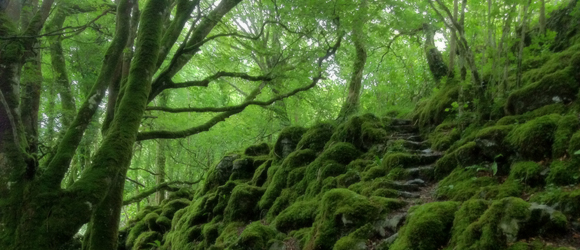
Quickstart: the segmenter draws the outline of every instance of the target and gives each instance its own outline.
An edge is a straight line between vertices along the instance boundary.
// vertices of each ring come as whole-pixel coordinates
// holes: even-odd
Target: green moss
[[[580,158],[580,155],[577,155],[576,153],[579,149],[580,151],[580,130],[575,133],[574,133],[570,139],[569,145],[568,148],[568,152],[570,153],[573,158]]]
[[[266,219],[270,223],[274,218],[276,216],[291,204],[298,198],[298,194],[292,189],[286,188],[287,189],[283,189],[279,197],[277,197],[274,203],[270,209],[269,209],[267,214]]]
[[[203,226],[203,230],[202,230],[204,241],[204,246],[207,248],[215,243],[216,239],[218,238],[220,234],[219,232],[220,226],[223,224],[219,223],[208,223]]]
[[[129,233],[125,242],[125,245],[127,249],[131,249],[133,246],[138,237],[143,233],[147,232],[149,229],[147,223],[144,221],[139,221],[132,227]]]
[[[179,199],[170,201],[163,206],[162,211],[160,215],[169,218],[173,218],[174,214],[179,210],[184,208],[190,205],[190,201],[188,199],[182,198],[183,199]]]
[[[339,175],[337,178],[337,183],[338,187],[343,188],[347,188],[351,185],[353,184],[361,181],[361,177],[359,172],[354,170],[348,170],[345,174]]]
[[[429,134],[429,140],[432,149],[438,151],[442,151],[446,150],[456,141],[460,139],[461,135],[460,129],[455,128],[458,126],[454,123],[443,123],[438,125],[433,132]]]
[[[326,122],[324,123],[319,123],[310,128],[302,137],[297,146],[298,149],[311,149],[317,152],[322,151],[325,145],[330,139],[336,127],[333,123]]]
[[[580,217],[580,189],[568,190],[564,190],[560,188],[551,188],[544,192],[536,193],[530,197],[530,201],[548,205],[553,207],[572,217]]]
[[[524,113],[552,103],[563,102],[565,103],[575,99],[575,95],[578,91],[578,85],[573,77],[572,67],[569,67],[565,69],[557,71],[551,71],[538,81],[531,84],[527,85],[522,88],[512,92],[509,96],[507,100],[505,109],[507,114],[522,114]]]
[[[469,225],[457,238],[457,249],[475,249],[479,250],[494,249],[500,249],[505,248],[509,243],[513,243],[517,238],[520,227],[519,221],[527,220],[530,216],[529,204],[519,198],[509,197],[493,202],[491,206],[487,209],[479,219]]]
[[[269,160],[268,156],[264,156],[252,157],[244,156],[244,157],[237,159],[233,161],[232,172],[231,176],[230,176],[229,180],[247,180],[252,179],[254,175],[257,168]]]
[[[531,161],[527,161],[525,162],[518,162],[513,164],[510,171],[509,180],[516,181],[520,181],[531,186],[537,186],[543,184],[544,178],[542,175],[543,167],[536,163]]]
[[[163,216],[159,216],[155,222],[160,228],[161,230],[161,232],[165,232],[169,230],[171,227],[171,222],[172,222],[170,218]]]
[[[276,218],[273,223],[275,225],[276,229],[282,232],[288,232],[302,228],[311,226],[315,219],[316,214],[318,210],[319,204],[318,200],[313,199],[306,201],[299,201],[294,203],[281,212]]]
[[[568,115],[562,117],[558,123],[557,128],[554,135],[554,142],[552,148],[552,158],[559,158],[565,155],[569,146],[569,143],[572,136],[580,127],[580,123],[576,115]]]
[[[153,245],[155,241],[160,241],[162,240],[162,236],[160,233],[156,232],[146,232],[142,234],[136,239],[135,243],[132,248],[133,250],[150,249],[152,245],[149,245],[149,243],[153,243]]]
[[[347,166],[348,169],[352,169],[359,172],[363,172],[364,171],[369,167],[375,164],[375,161],[369,160],[360,159],[356,159],[356,160],[351,161]]]
[[[328,147],[319,157],[323,161],[332,160],[345,165],[358,158],[361,154],[361,152],[355,148],[353,144],[349,143],[343,143],[335,143]]]
[[[306,169],[306,167],[301,167],[294,169],[289,173],[287,178],[287,182],[286,186],[288,187],[292,187],[301,181],[304,177]]]
[[[267,186],[264,196],[260,198],[259,205],[260,209],[269,209],[273,205],[275,200],[279,196],[283,189],[287,187],[289,173],[293,170],[302,167],[310,162],[316,158],[316,154],[313,150],[309,149],[304,149],[292,153],[284,160],[282,164],[273,175],[271,182]]]
[[[262,186],[267,182],[268,176],[268,172],[270,168],[272,165],[272,160],[268,160],[258,167],[254,172],[251,182],[252,185],[258,186]]]
[[[258,218],[259,216],[257,204],[261,197],[264,193],[264,189],[262,188],[245,184],[241,184],[236,186],[233,190],[227,206],[224,211],[224,222],[242,221],[246,221]]]
[[[460,209],[456,212],[454,221],[453,222],[452,233],[452,237],[450,243],[451,247],[452,246],[456,245],[459,237],[461,236],[462,232],[466,230],[469,225],[478,220],[481,215],[489,208],[490,202],[482,199],[471,199],[466,201],[462,204]]]
[[[245,224],[241,222],[234,222],[227,224],[221,232],[219,236],[216,240],[215,246],[221,247],[225,248],[234,244],[238,239],[240,230],[244,228]]]
[[[240,235],[238,241],[230,249],[247,249],[264,250],[268,249],[270,240],[277,238],[278,234],[276,230],[269,226],[263,225],[259,220],[248,225],[243,231]]]
[[[438,199],[445,199],[461,201],[468,200],[478,192],[480,188],[496,184],[497,183],[493,178],[485,176],[483,177],[477,177],[477,170],[472,168],[470,169],[458,168],[442,180],[440,181],[436,191],[436,195]]]
[[[365,114],[363,115],[350,117],[347,121],[338,126],[325,148],[328,148],[338,142],[347,142],[353,144],[357,149],[366,151],[374,144],[383,142],[387,135],[380,119],[371,114]]]
[[[509,180],[499,185],[492,185],[483,187],[479,189],[477,193],[472,198],[483,199],[499,199],[509,197],[518,197],[522,194],[523,190],[523,186],[522,186],[521,182],[513,180]]]
[[[322,199],[322,203],[312,230],[311,237],[305,247],[306,250],[323,249],[331,249],[343,233],[350,233],[355,229],[362,226],[371,221],[377,219],[382,210],[380,204],[375,204],[365,197],[346,189],[334,189],[325,193]]]
[[[409,168],[410,167],[415,166],[421,163],[420,159],[418,156],[408,153],[387,153],[383,158],[382,162],[382,166],[386,169],[391,169],[399,167],[405,168]]]
[[[398,198],[399,196],[399,191],[393,189],[385,188],[381,188],[374,190],[364,189],[361,194],[369,196],[375,196],[389,198]],[[373,192],[369,194],[370,191],[372,191]]]
[[[328,177],[334,177],[342,174],[346,172],[346,166],[342,164],[338,163],[334,161],[326,161],[325,165],[320,169],[320,171],[319,175],[321,179],[325,179]]]
[[[252,145],[244,150],[244,155],[250,156],[254,156],[267,155],[270,153],[270,148],[268,144],[266,143],[262,143],[260,144]]]
[[[158,225],[157,226],[156,221],[159,217],[160,216],[156,213],[150,213],[143,219],[148,226],[149,230],[154,231],[160,231],[160,229]]]
[[[367,244],[366,246],[367,241],[372,235],[374,231],[373,225],[369,223],[363,226],[345,237],[340,238],[334,245],[333,250],[364,250],[368,249]]]
[[[395,169],[391,169],[387,175],[387,179],[392,180],[404,180],[408,179],[409,175],[408,171],[402,168],[393,168]]]
[[[283,159],[295,150],[298,143],[301,139],[303,134],[308,130],[301,127],[287,127],[281,131],[275,144],[273,153],[278,159]]]
[[[419,103],[416,108],[414,114],[414,120],[418,120],[419,126],[424,127],[428,125],[437,124],[441,124],[450,113],[445,111],[445,109],[450,108],[452,103],[456,101],[458,96],[460,85],[458,84],[447,84],[441,89],[437,91],[428,99],[424,101]]]
[[[403,200],[399,199],[395,199],[386,197],[376,196],[372,196],[369,198],[372,203],[379,204],[379,205],[382,209],[381,213],[387,213],[405,207],[407,204],[407,202]]]
[[[449,152],[451,153],[446,153],[443,157],[438,160],[435,165],[435,178],[437,179],[441,179],[443,178],[453,171],[459,165],[456,159],[456,153],[454,152]]]
[[[516,151],[517,151],[522,158],[538,161],[550,156],[552,151],[552,144],[554,141],[554,134],[557,128],[557,124],[561,117],[560,115],[554,114],[540,117],[518,126],[511,132],[507,136],[506,140],[512,147]]]
[[[434,250],[439,249],[447,243],[451,237],[450,231],[452,227],[454,219],[454,214],[461,203],[447,201],[449,202],[437,202],[429,203],[412,208],[409,213],[407,221],[403,227],[399,230],[397,239],[389,249],[394,250]]]
[[[580,166],[574,164],[575,161],[567,161],[557,160],[551,163],[549,174],[546,179],[548,184],[561,185],[561,186],[575,184],[579,182],[580,176]]]
[[[383,166],[375,166],[371,167],[363,173],[362,181],[369,181],[377,178],[384,177],[389,173],[389,170]]]

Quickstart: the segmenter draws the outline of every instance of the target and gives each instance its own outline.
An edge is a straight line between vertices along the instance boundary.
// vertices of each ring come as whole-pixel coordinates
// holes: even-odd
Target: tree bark
[[[353,64],[353,69],[348,88],[348,93],[345,101],[341,109],[337,118],[337,122],[342,122],[347,120],[349,116],[358,113],[360,104],[360,97],[362,86],[362,82],[363,74],[367,58],[366,41],[364,29],[367,19],[367,0],[361,0],[358,11],[356,14],[352,29],[352,37],[355,49],[355,58]]]
[[[437,48],[434,41],[435,32],[432,26],[424,22],[423,26],[423,30],[425,34],[425,41],[424,48],[428,64],[431,72],[437,83],[444,77],[451,73],[448,68],[443,59],[442,55]]]
[[[521,26],[521,31],[519,45],[518,56],[517,60],[516,81],[516,88],[520,88],[522,84],[521,82],[522,80],[522,73],[523,75],[522,69],[523,53],[525,44],[525,40],[527,29],[528,9],[531,3],[531,0],[528,0],[527,4],[523,6],[523,16]]]

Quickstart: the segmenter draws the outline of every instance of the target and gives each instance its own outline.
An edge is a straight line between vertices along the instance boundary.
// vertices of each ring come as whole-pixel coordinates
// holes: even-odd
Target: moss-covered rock
[[[273,228],[269,226],[263,225],[260,221],[256,221],[251,223],[244,229],[240,235],[238,240],[229,248],[235,250],[265,250],[269,248],[269,244],[270,240],[278,238],[278,232]]]
[[[422,127],[429,125],[438,124],[442,123],[445,119],[450,113],[445,111],[445,109],[450,108],[452,103],[456,101],[458,97],[460,86],[459,84],[447,84],[436,92],[428,99],[419,103],[418,103],[413,115],[414,116],[414,120],[418,120],[419,125]]]
[[[347,142],[353,144],[357,149],[365,151],[369,149],[372,145],[383,142],[387,135],[381,120],[372,114],[365,114],[363,115],[350,117],[347,121],[338,126],[325,148],[328,148],[338,142]]]
[[[454,152],[447,153],[436,162],[435,167],[435,178],[440,179],[445,177],[454,170],[457,166],[466,167],[472,166],[478,164],[482,164],[486,159],[481,152],[481,150],[475,142],[470,142],[458,148]]]
[[[132,250],[143,250],[150,249],[152,244],[156,245],[154,241],[159,241],[159,243],[162,239],[162,235],[159,232],[151,231],[150,232],[146,232],[141,234],[136,240],[134,246],[133,244]]]
[[[282,232],[288,232],[302,228],[311,227],[315,219],[318,209],[319,205],[319,201],[312,199],[313,200],[295,202],[284,210],[278,215],[273,223],[276,229]]]
[[[250,146],[244,150],[244,155],[250,156],[254,156],[267,155],[270,153],[270,148],[268,144],[266,143],[260,143],[262,144],[258,144]]]
[[[299,149],[311,149],[317,152],[323,151],[325,145],[329,141],[333,134],[336,128],[334,124],[330,122],[325,122],[323,123],[319,123],[313,126],[303,135],[301,140],[298,142],[297,147]]]
[[[564,190],[561,188],[553,188],[546,191],[534,194],[530,198],[530,202],[536,202],[540,204],[548,205],[562,212],[567,215],[575,218],[580,217],[580,189],[568,190]]]
[[[577,115],[567,115],[562,117],[558,123],[557,128],[554,135],[554,142],[552,148],[552,158],[559,158],[570,152],[567,152],[569,145],[570,140],[572,136],[580,127],[580,122]]]
[[[282,163],[282,164],[273,175],[271,182],[267,186],[265,193],[260,199],[259,204],[260,209],[269,209],[273,205],[275,200],[279,196],[283,189],[287,187],[288,181],[288,177],[289,173],[294,170],[304,166],[308,164],[316,158],[316,154],[313,150],[309,149],[306,149],[292,152]]]
[[[210,171],[206,180],[202,188],[197,195],[200,196],[204,195],[208,193],[214,192],[217,187],[223,185],[229,180],[233,170],[233,164],[236,159],[240,158],[240,154],[231,154],[223,157],[217,165],[212,169]]]
[[[259,212],[257,204],[260,199],[264,193],[264,189],[260,187],[253,186],[246,184],[241,184],[236,186],[233,190],[227,206],[224,211],[224,220],[227,224],[228,222],[241,221],[250,221],[255,219],[259,217]]]
[[[454,214],[459,207],[460,203],[447,201],[449,202],[437,202],[429,203],[411,208],[408,217],[406,224],[399,230],[397,239],[389,249],[394,250],[435,250],[439,249],[447,243],[451,237],[451,230],[454,219]]]
[[[471,199],[466,201],[462,204],[460,209],[456,212],[454,221],[453,222],[452,233],[452,237],[450,243],[451,246],[456,246],[458,239],[467,228],[471,224],[477,221],[482,214],[487,210],[491,202],[481,199]]]
[[[477,168],[464,169],[466,168],[458,168],[442,180],[440,181],[436,191],[436,195],[438,199],[445,199],[461,201],[467,200],[469,199],[479,192],[480,188],[498,184],[496,180],[487,176],[477,177]]]
[[[562,102],[564,103],[568,103],[576,98],[576,94],[578,91],[578,84],[573,77],[572,67],[568,67],[568,68],[554,72],[550,72],[538,81],[528,85],[511,93],[508,97],[505,108],[507,114],[521,114],[536,109],[545,105]]]
[[[325,193],[322,199],[320,209],[317,216],[311,233],[311,237],[305,247],[306,250],[323,249],[321,250],[331,249],[341,236],[342,234],[351,232],[371,221],[377,219],[383,210],[379,204],[376,204],[367,198],[346,189],[334,189]]]
[[[265,163],[269,160],[268,156],[263,156],[255,157],[251,157],[245,156],[238,159],[234,160],[232,168],[232,172],[229,180],[247,180],[252,179],[255,174],[255,172],[261,165]]]
[[[291,153],[295,150],[298,143],[301,139],[303,134],[308,130],[301,127],[287,127],[281,131],[275,144],[273,152],[275,156],[279,159],[283,159],[287,157]]]
[[[433,132],[429,134],[429,140],[432,149],[438,151],[442,151],[446,150],[455,142],[461,138],[461,132],[457,127],[457,123],[443,123],[438,125]]]
[[[337,241],[332,249],[335,250],[364,250],[368,249],[366,243],[368,239],[372,236],[374,229],[371,223],[365,225],[353,232],[347,236],[341,238]]]
[[[562,185],[560,186],[575,184],[580,182],[580,166],[573,163],[577,161],[569,161],[557,160],[552,162],[549,173],[546,179],[547,184]]]
[[[540,165],[534,162],[530,161],[526,161],[524,162],[518,162],[513,164],[510,171],[509,180],[518,181],[534,187],[544,184],[544,178],[543,174],[544,168]]]
[[[521,227],[521,222],[528,220],[531,214],[530,205],[519,198],[509,197],[493,202],[489,208],[483,213],[479,219],[472,223],[463,230],[460,235],[456,237],[457,241],[456,249],[473,249],[482,250],[503,249],[510,243],[514,243],[516,240]]]
[[[522,193],[524,189],[523,185],[518,181],[509,180],[499,185],[491,185],[480,188],[475,194],[472,198],[481,199],[499,199],[509,197],[519,197]]]
[[[551,156],[552,149],[552,145],[554,141],[554,134],[557,128],[558,121],[560,120],[561,116],[556,114],[543,116],[527,122],[524,124],[518,126],[508,134],[506,140],[523,159],[538,161]]]

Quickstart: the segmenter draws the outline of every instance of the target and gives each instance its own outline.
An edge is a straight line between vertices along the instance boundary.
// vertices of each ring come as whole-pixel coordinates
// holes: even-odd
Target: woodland
[[[0,249],[9,250],[301,250],[557,250],[580,249],[580,5],[577,0],[218,0],[0,0]]]

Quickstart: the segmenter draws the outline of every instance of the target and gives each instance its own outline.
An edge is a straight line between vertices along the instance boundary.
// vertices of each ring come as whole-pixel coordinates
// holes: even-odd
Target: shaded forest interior
[[[580,5],[577,0],[518,0],[502,1],[432,0],[382,1],[360,0],[209,0],[0,0],[0,250],[29,250],[183,250],[407,250],[557,250],[580,249]]]

